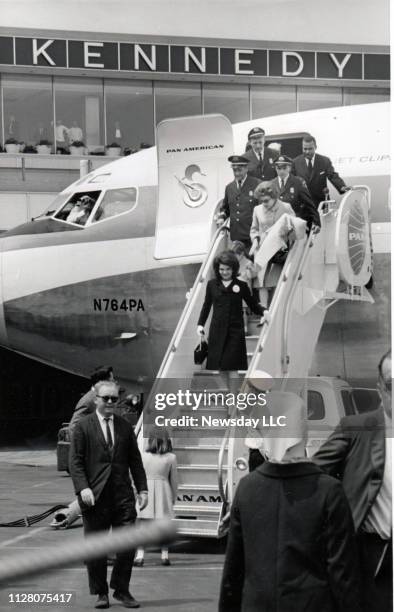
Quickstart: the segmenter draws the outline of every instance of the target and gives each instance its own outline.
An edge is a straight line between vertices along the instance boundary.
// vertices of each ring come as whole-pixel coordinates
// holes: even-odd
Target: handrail
[[[227,428],[221,444],[218,459],[218,488],[224,504],[228,504],[228,500],[223,482],[223,459],[226,446],[232,426],[230,424]],[[289,268],[291,265],[291,257],[286,260],[287,265],[284,266],[282,272],[279,282],[281,283],[278,289],[278,294],[275,293],[273,303],[274,311],[276,311],[280,295],[284,292],[284,284],[287,280],[287,276]],[[260,353],[261,343],[261,338],[265,333],[266,328],[264,324],[261,330],[259,340],[256,346],[256,350],[249,366],[248,371],[253,368],[253,364],[257,353]],[[247,374],[241,385],[241,393],[246,387]],[[237,409],[235,405],[230,415],[232,417],[236,416]],[[294,253],[293,249],[294,245],[293,246],[288,253]]]
[[[226,220],[216,231],[211,242],[211,246],[206,256],[205,260],[202,264],[196,278],[184,309],[179,320],[167,351],[157,375],[156,378],[163,378],[166,371],[166,368],[169,356],[176,351],[180,337],[181,337],[190,312],[192,310],[196,300],[197,292],[198,287],[204,282],[207,271],[211,267],[213,258],[216,254],[216,243],[220,235],[224,231],[226,231],[229,225],[229,220]]]
[[[218,461],[218,469],[217,473],[218,477],[218,485],[219,493],[223,502],[224,503],[228,503],[228,499],[226,499],[226,494],[225,489],[223,483],[223,464],[224,454],[226,446],[230,433],[230,426],[228,426],[224,435],[219,452]],[[231,417],[233,417],[235,411],[231,412]]]
[[[221,226],[216,229],[212,239],[207,253],[202,263],[195,280],[184,308],[180,317],[157,374],[155,382],[149,394],[146,406],[149,406],[151,398],[158,383],[158,379],[164,378],[169,361],[172,355],[176,351],[179,339],[181,337],[189,315],[196,301],[197,289],[204,281],[206,272],[210,268],[218,239],[221,234],[229,228],[229,218]],[[135,427],[135,434],[137,437],[142,428],[143,416],[143,410]],[[222,200],[220,199],[218,203]]]
[[[229,425],[223,438],[220,449],[218,460],[218,487],[224,504],[229,502],[226,496],[223,483],[223,461],[225,448],[229,437],[230,436],[231,426]],[[284,267],[281,274],[279,292],[274,297],[273,303],[272,303],[274,312],[272,313],[273,317],[277,309],[277,305],[284,290],[284,283],[288,280],[289,269],[292,263],[290,258],[288,258],[287,263]],[[261,352],[262,344],[261,340],[266,328],[263,325],[254,355],[248,368],[248,371],[252,370],[254,366],[254,362],[257,354]],[[306,256],[305,254],[309,252],[308,242],[312,235],[312,232],[305,244],[303,253],[301,259],[301,261],[305,260]],[[294,280],[294,287],[299,276],[302,267],[298,266],[297,270],[292,276]],[[241,387],[241,392],[246,388],[248,375],[246,375]],[[235,416],[237,408],[235,406],[230,417]]]
[[[305,244],[305,247],[296,272],[294,276],[295,281],[290,290],[285,307],[281,352],[282,356],[282,370],[285,375],[288,373],[288,356],[287,352],[290,315],[290,311],[294,294],[297,288],[297,281],[301,279],[305,264],[310,250],[313,246],[315,234],[311,231],[309,236]]]

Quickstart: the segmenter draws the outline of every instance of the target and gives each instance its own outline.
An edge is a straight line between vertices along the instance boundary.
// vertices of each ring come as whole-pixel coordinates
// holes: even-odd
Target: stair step
[[[180,470],[186,471],[184,470],[197,470],[216,471],[217,469],[217,465],[211,464],[190,464],[186,465],[177,465],[178,472]],[[228,466],[222,466],[225,468]]]
[[[221,445],[219,444],[200,444],[202,445],[196,444],[192,445],[190,444],[180,445],[182,444],[173,445],[173,447],[174,452],[177,450],[220,450]]]
[[[176,504],[200,505],[200,504],[204,506],[209,504],[214,505],[221,504],[223,501],[219,492],[217,482],[214,484],[202,484],[190,483],[180,484],[178,487],[177,500]]]
[[[188,514],[189,515],[207,515],[212,514],[216,517],[221,511],[221,502],[215,504],[211,504],[203,503],[197,505],[192,503],[183,502],[183,503],[178,502],[174,506],[174,512],[176,516]]]
[[[178,466],[192,463],[197,464],[213,464],[217,465],[219,456],[220,448],[218,444],[216,447],[207,447],[181,448],[174,449],[177,459]],[[225,450],[224,457],[224,463],[227,464],[227,450]]]
[[[176,525],[178,532],[178,534],[199,537],[219,537],[218,528],[218,521],[200,520],[178,519],[173,519]]]
[[[217,489],[218,475],[218,470],[217,465],[198,465],[178,465],[178,482],[183,485],[188,483],[192,483],[200,486],[201,489],[205,489],[207,485],[215,485]],[[227,466],[223,466],[223,470],[227,470]]]
[[[200,491],[203,489],[202,488],[208,492],[218,492],[218,488],[217,484],[208,484],[203,487],[199,484],[191,483],[182,483],[184,484],[179,484],[178,489],[178,491],[191,490],[196,491]]]
[[[188,432],[184,430],[184,433],[180,435],[175,432],[171,435],[172,444],[177,447],[181,447],[192,444],[197,446],[211,444],[221,446],[223,439],[223,433],[219,434],[214,431],[212,433],[208,430],[201,435],[195,435],[193,431]]]

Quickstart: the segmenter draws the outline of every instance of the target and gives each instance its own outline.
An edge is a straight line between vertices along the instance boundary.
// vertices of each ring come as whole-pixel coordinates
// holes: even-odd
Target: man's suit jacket
[[[97,502],[110,476],[116,491],[116,499],[132,503],[134,503],[134,496],[129,473],[130,469],[137,492],[147,490],[147,481],[140,453],[132,426],[121,417],[114,415],[114,448],[112,454],[109,450],[96,413],[92,413],[80,421],[76,426],[71,441],[69,467],[75,490],[79,500],[81,490],[91,488]]]
[[[290,174],[287,179],[284,188],[279,188],[279,177],[275,178],[272,182],[280,191],[279,199],[290,204],[297,216],[305,220],[309,227],[313,224],[320,226],[320,217],[316,209],[315,205],[304,180],[300,178]]]
[[[96,411],[96,406],[95,402],[96,396],[96,391],[93,389],[91,389],[81,397],[76,406],[73,414],[69,424],[69,429],[70,437],[73,432],[76,426],[80,419]]]
[[[277,151],[265,147],[262,156],[262,163],[251,148],[241,156],[245,157],[248,161],[248,175],[257,178],[259,182],[273,180],[276,176],[276,172],[274,164],[279,155]]]
[[[240,481],[232,504],[229,534],[222,580],[219,607],[219,612],[254,612],[259,610],[270,612],[359,612],[359,579],[356,543],[350,509],[342,488],[339,482],[325,474],[312,463],[306,462],[283,464],[266,462]]]
[[[367,514],[374,502],[382,484],[385,461],[385,425],[383,409],[381,408],[375,411],[343,418],[336,429],[313,457],[313,462],[330,475],[340,478],[351,508],[356,530],[360,528]]]
[[[253,177],[247,176],[240,191],[236,180],[233,181],[226,186],[224,198],[221,207],[221,212],[230,217],[230,236],[233,241],[236,240],[249,242],[250,238],[249,236],[253,213],[254,208],[258,203],[253,194],[260,181]]]
[[[327,178],[339,192],[346,186],[345,183],[335,170],[330,159],[327,157],[316,153],[315,156],[311,177],[309,176],[306,159],[303,154],[298,156],[293,160],[293,173],[297,176],[305,180],[316,207],[321,201],[325,200],[325,195],[324,191],[327,187]]]

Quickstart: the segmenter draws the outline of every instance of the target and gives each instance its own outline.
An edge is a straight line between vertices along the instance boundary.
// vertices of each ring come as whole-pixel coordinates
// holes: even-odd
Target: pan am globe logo
[[[369,211],[369,197],[367,188],[360,186],[347,192],[342,199],[336,216],[335,245],[336,258],[338,266],[339,277],[350,287],[363,287],[370,278],[372,270],[371,238],[370,234]]]
[[[366,229],[367,221],[365,218],[364,211],[358,202],[355,202],[349,211],[348,224],[348,251],[351,268],[356,275],[360,274],[366,255]]]
[[[204,204],[208,197],[207,188],[201,183],[197,181],[199,176],[206,176],[201,170],[199,166],[195,164],[191,164],[185,168],[185,176],[181,179],[176,176],[175,177],[183,191],[183,202],[188,206],[194,208],[198,207]]]

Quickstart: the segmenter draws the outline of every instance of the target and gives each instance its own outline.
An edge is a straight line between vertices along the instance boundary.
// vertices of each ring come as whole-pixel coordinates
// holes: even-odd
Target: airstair
[[[320,204],[321,232],[312,232],[295,242],[289,252],[270,306],[268,321],[258,328],[258,318],[250,315],[246,340],[249,366],[247,372],[239,371],[237,391],[246,391],[248,378],[257,370],[264,370],[285,388],[287,382],[299,381],[300,387],[296,392],[302,393],[301,384],[307,377],[320,331],[328,308],[338,300],[373,301],[365,287],[371,275],[371,262],[369,212],[370,201],[369,190],[364,186],[357,186],[343,196],[339,202],[327,201]],[[191,536],[221,537],[221,520],[231,502],[239,479],[244,475],[248,452],[243,437],[237,434],[236,428],[173,426],[170,431],[178,464],[179,488],[177,502],[174,509],[179,533]],[[215,256],[229,246],[228,226],[224,224],[214,234],[207,254],[202,264],[162,363],[144,411],[144,428],[154,424],[157,414],[167,415],[166,411],[160,412],[154,407],[157,393],[175,392],[179,388],[193,392],[214,392],[219,395],[229,391],[229,381],[225,373],[205,370],[193,363],[193,352],[198,342],[196,331],[198,318],[205,295],[206,283],[214,276],[212,267]],[[206,413],[214,417],[236,416],[237,408],[215,402],[215,405],[198,406],[198,415]],[[171,415],[195,416],[196,412],[189,407],[178,405],[172,408]]]

